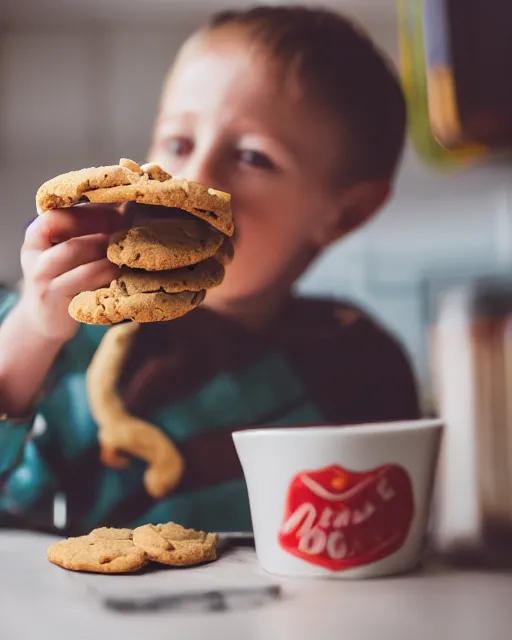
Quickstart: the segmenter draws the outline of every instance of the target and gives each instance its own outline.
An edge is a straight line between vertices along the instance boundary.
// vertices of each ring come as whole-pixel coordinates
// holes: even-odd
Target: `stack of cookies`
[[[219,285],[224,277],[224,267],[233,257],[233,247],[230,239],[234,230],[229,194],[195,183],[180,179],[175,179],[156,164],[139,165],[132,160],[122,159],[118,165],[74,171],[54,178],[41,186],[36,195],[37,210],[40,214],[55,208],[63,208],[83,203],[140,203],[136,209],[126,205],[125,211],[133,211],[126,229],[113,237],[107,251],[107,259],[122,268],[119,277],[108,286],[94,291],[85,291],[74,297],[69,306],[70,315],[82,323],[108,325],[130,320],[142,323],[172,320],[192,310],[202,302],[208,289]]]
[[[92,531],[87,535],[70,538],[51,545],[47,551],[47,557],[50,562],[68,570],[113,574],[135,572],[151,562],[177,567],[190,566],[215,561],[218,535],[186,528],[171,522],[164,524],[147,524],[133,530],[104,527]]]

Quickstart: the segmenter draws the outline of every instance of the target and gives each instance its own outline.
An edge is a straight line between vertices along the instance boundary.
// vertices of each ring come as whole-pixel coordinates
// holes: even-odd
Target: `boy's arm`
[[[0,416],[4,415],[20,417],[26,415],[31,409],[48,375],[55,360],[63,345],[62,341],[38,333],[35,327],[34,318],[30,318],[30,313],[21,300],[7,316],[0,328]],[[11,294],[0,307],[5,307],[14,299]]]
[[[60,456],[59,430],[54,423],[40,436],[32,437],[30,414],[38,403],[39,393],[59,367],[52,367],[65,344],[69,344],[78,334],[79,326],[68,313],[69,302],[79,291],[96,289],[111,281],[118,274],[118,268],[107,260],[106,253],[110,235],[123,226],[122,218],[114,207],[103,205],[86,205],[62,210],[54,210],[38,217],[27,228],[21,254],[21,261],[24,277],[24,290],[20,303],[16,306],[17,295],[12,293],[0,297],[0,341],[0,464],[0,519],[4,521],[6,514],[23,514],[37,507],[42,498],[56,488],[55,455]],[[52,452],[50,456],[42,454],[43,450]],[[67,374],[63,369],[56,377]]]
[[[94,290],[110,282],[118,274],[118,268],[107,260],[106,253],[110,234],[122,227],[122,217],[113,207],[89,205],[48,212],[38,217],[27,228],[21,254],[21,261],[24,277],[24,290],[19,304],[6,319],[0,330],[0,412],[19,416],[29,410],[62,346],[77,334],[79,325],[68,313],[69,303],[76,294],[84,290]]]
[[[17,306],[19,296],[16,292],[0,292],[0,362],[4,364],[13,357],[14,371],[18,378],[28,381],[22,390],[29,399],[25,409],[19,404],[20,410],[7,414],[7,405],[0,404],[0,526],[34,521],[34,511],[46,504],[47,509],[45,527],[49,524],[53,496],[60,486],[59,478],[42,449],[59,452],[58,431],[46,425],[44,416],[35,411],[37,391],[41,389],[48,378],[56,370],[52,366],[61,347],[53,348],[51,344],[29,340],[24,332],[24,322],[22,306]],[[9,376],[2,376],[0,382],[0,403],[5,388],[4,383],[9,383]],[[23,345],[23,359],[20,358],[19,344]],[[20,367],[18,359],[26,362]],[[11,417],[16,413],[19,417]]]

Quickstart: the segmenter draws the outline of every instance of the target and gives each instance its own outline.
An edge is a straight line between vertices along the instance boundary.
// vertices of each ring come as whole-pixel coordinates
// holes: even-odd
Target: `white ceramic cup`
[[[415,567],[420,559],[429,518],[430,503],[443,423],[439,420],[417,420],[413,421],[350,426],[327,426],[253,429],[234,432],[233,437],[247,483],[257,556],[262,567],[270,573],[287,576],[350,578],[377,577],[405,572]]]

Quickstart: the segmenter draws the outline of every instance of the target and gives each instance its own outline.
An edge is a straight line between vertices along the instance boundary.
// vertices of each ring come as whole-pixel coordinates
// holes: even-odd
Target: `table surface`
[[[240,547],[226,550],[216,563],[195,568],[151,570],[138,575],[112,576],[68,572],[46,562],[46,547],[56,539],[42,534],[5,530],[0,533],[0,639],[7,640],[123,639],[210,640],[293,640],[366,640],[374,637],[380,640],[510,640],[512,633],[509,620],[512,603],[512,574],[487,573],[482,571],[460,571],[433,565],[408,576],[363,581],[278,579],[263,572],[259,566],[252,548]],[[210,599],[189,600],[188,605],[155,611],[121,612],[105,606],[108,599],[145,598],[150,596],[175,597],[174,604],[181,602],[182,594],[229,589],[248,589],[266,592],[274,585],[280,585],[278,597],[231,597],[226,606],[212,612]]]

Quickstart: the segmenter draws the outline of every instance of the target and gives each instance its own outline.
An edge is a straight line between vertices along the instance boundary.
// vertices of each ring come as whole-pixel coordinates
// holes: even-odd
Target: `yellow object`
[[[345,487],[347,483],[348,479],[348,475],[340,470],[336,470],[336,475],[332,478],[331,483],[331,487],[337,490],[339,490]]]
[[[440,144],[446,148],[451,149],[459,147],[462,143],[463,133],[461,128],[455,91],[454,79],[451,70],[443,66],[429,67],[427,73],[428,104],[429,118],[433,135]]]
[[[487,150],[484,146],[468,145],[447,149],[440,144],[438,140],[451,139],[454,147],[462,136],[460,129],[453,77],[450,70],[445,67],[426,68],[423,22],[423,0],[397,0],[400,62],[402,83],[407,102],[409,130],[414,147],[420,156],[428,162],[441,168],[456,168],[471,165],[483,159],[487,154]],[[431,120],[438,123],[437,130],[432,131]]]

